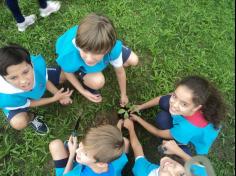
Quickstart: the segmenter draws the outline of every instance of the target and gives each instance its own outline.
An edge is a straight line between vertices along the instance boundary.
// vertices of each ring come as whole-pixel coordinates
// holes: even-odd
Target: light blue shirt
[[[170,129],[171,134],[173,138],[177,141],[182,144],[187,144],[192,143],[194,146],[197,154],[201,155],[208,154],[209,150],[219,133],[220,129],[216,130],[212,124],[210,123],[205,127],[199,127],[195,126],[192,124],[182,116],[180,115],[172,115],[173,119],[173,128]]]
[[[46,88],[47,78],[46,65],[45,61],[41,55],[37,55],[39,56],[31,56],[31,60],[34,72],[34,86],[32,90],[30,91],[25,91],[17,89],[12,86],[12,89],[6,90],[1,89],[3,90],[0,93],[0,108],[2,108],[5,114],[10,110],[16,109],[19,108],[24,108],[29,106],[30,104],[30,99],[32,99],[37,100],[41,98],[45,92]],[[4,81],[6,82],[1,83],[2,85],[0,86],[11,86],[8,82]]]
[[[63,175],[64,169],[66,168],[56,168],[56,176],[91,176],[121,176],[121,174],[122,170],[128,161],[127,157],[125,153],[123,153],[118,159],[113,161],[114,162],[109,163],[109,167],[108,171],[100,174],[95,173],[92,169],[84,165],[79,164],[75,164],[74,168],[69,172],[68,173]]]
[[[56,43],[56,52],[58,55],[58,59],[57,57],[56,61],[63,71],[70,73],[74,73],[80,69],[85,73],[91,73],[100,72],[106,68],[110,62],[115,60],[119,57],[122,52],[122,42],[119,40],[116,41],[115,45],[111,50],[110,52],[106,54],[100,62],[93,66],[88,66],[83,60],[78,49],[73,42],[74,38],[75,39],[78,28],[78,26],[74,26],[59,37]]]

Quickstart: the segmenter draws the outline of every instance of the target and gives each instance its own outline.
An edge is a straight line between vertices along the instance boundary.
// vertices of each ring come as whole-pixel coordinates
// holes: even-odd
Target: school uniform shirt
[[[200,155],[208,154],[209,150],[219,133],[220,129],[215,129],[213,125],[213,124],[206,122],[201,114],[199,114],[200,112],[197,113],[192,116],[188,117],[184,117],[180,115],[172,115],[173,119],[173,126],[170,130],[170,132],[173,138],[180,143],[186,145],[190,143],[194,145],[197,154]]]
[[[28,91],[24,91],[15,87],[7,82],[1,75],[0,78],[0,107],[4,112],[6,115],[10,110],[14,110],[22,108],[25,108],[30,106],[30,101],[31,99],[38,100],[42,97],[46,89],[47,75],[46,69],[46,65],[45,61],[41,55],[37,55],[39,56],[31,56],[31,60],[34,72],[34,85],[32,90]]]
[[[109,53],[106,54],[100,62],[93,66],[88,66],[83,60],[80,54],[79,49],[76,45],[75,43],[75,39],[77,31],[79,27],[80,26],[74,26],[59,37],[56,43],[56,52],[58,55],[58,59],[57,57],[56,61],[63,71],[70,73],[74,73],[79,70],[83,71],[85,73],[91,73],[100,72],[106,68],[109,64],[110,62],[115,68],[120,67],[123,65],[122,56],[122,42],[119,40],[117,40],[114,46]]]
[[[160,166],[156,164],[154,164],[148,161],[144,156],[140,156],[135,159],[135,163],[133,168],[132,171],[134,176],[159,176],[159,170]],[[201,165],[192,165],[191,167],[191,171],[194,175],[203,176],[207,176],[207,173],[205,167]]]
[[[121,174],[122,170],[128,161],[127,157],[125,153],[123,153],[118,159],[108,164],[108,171],[103,173],[97,174],[99,173],[95,173],[92,169],[87,166],[79,164],[76,164],[74,168],[69,172],[68,173],[63,175],[64,169],[66,168],[56,168],[56,176],[92,176],[121,176]]]

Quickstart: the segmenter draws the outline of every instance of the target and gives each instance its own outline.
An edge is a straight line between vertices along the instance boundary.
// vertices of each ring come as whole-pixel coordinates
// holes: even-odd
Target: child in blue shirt
[[[29,107],[33,107],[45,105],[51,103],[58,101],[64,105],[72,103],[72,101],[70,98],[72,91],[68,90],[63,92],[64,89],[58,90],[54,84],[59,84],[59,82],[63,81],[63,72],[56,68],[51,68],[47,70],[45,61],[41,55],[35,56],[30,55],[28,51],[24,48],[18,45],[11,45],[0,48],[0,106],[7,118],[7,119],[12,127],[17,130],[22,130],[29,124],[40,134],[46,134],[48,131],[48,127],[42,120],[28,112]],[[53,96],[49,98],[41,98],[44,94],[46,89],[51,92]]]
[[[120,105],[123,106],[128,103],[128,98],[126,90],[126,75],[124,67],[137,65],[138,61],[138,57],[130,49],[123,45],[122,41],[118,40],[115,29],[111,21],[107,17],[92,13],[85,17],[81,22],[79,26],[74,26],[59,37],[56,43],[56,52],[58,55],[57,62],[64,72],[67,79],[75,88],[79,92],[89,100],[97,103],[102,101],[102,97],[97,90],[102,88],[106,82],[102,71],[111,63],[115,69],[115,72],[118,80],[120,91]]]
[[[187,172],[183,165],[176,161],[168,157],[164,157],[160,159],[160,164],[154,164],[148,161],[145,157],[142,146],[139,141],[135,132],[133,121],[128,119],[125,119],[124,123],[124,127],[128,129],[130,138],[130,142],[134,153],[135,159],[134,167],[133,167],[132,171],[134,176],[187,176]],[[165,149],[165,154],[171,155],[175,155],[182,159],[184,162],[188,162],[192,157],[187,154],[178,146],[174,140],[170,141],[164,141],[162,147],[166,148]],[[208,176],[206,170],[204,166],[197,164],[195,164],[191,166],[191,171],[192,175],[204,176]]]
[[[56,172],[56,176],[63,176],[61,175],[70,176],[120,176],[123,168],[128,161],[125,153],[128,152],[128,148],[129,144],[127,139],[123,138],[120,128],[121,128],[120,123],[118,123],[119,128],[110,125],[105,125],[99,126],[95,128],[91,128],[87,133],[82,141],[77,145],[77,137],[70,136],[68,143],[68,148],[66,148],[62,141],[57,139],[51,142],[49,146],[50,151],[55,164]]]
[[[139,116],[133,115],[132,114],[131,119],[137,122],[143,126],[148,131],[156,136],[166,139],[173,139],[177,141],[180,145],[183,150],[189,154],[191,153],[187,145],[192,144],[195,149],[197,154],[207,154],[211,146],[217,137],[220,130],[220,122],[225,116],[225,110],[223,101],[219,93],[216,88],[212,85],[205,79],[201,77],[197,76],[190,76],[185,78],[178,83],[174,92],[169,95],[165,96],[159,96],[143,104],[136,107],[136,110],[141,110],[149,108],[154,106],[159,105],[163,111],[158,114],[156,119],[157,127],[155,127],[147,122]]]

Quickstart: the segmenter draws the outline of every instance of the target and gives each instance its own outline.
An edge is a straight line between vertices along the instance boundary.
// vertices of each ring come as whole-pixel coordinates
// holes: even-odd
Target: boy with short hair
[[[77,141],[77,137],[71,136],[68,142],[68,150],[65,146],[61,140],[57,139],[53,141],[49,144],[49,148],[53,159],[55,163],[56,172],[56,176],[66,175],[69,176],[75,175],[82,176],[97,176],[101,175],[106,176],[121,176],[121,172],[128,160],[125,151],[127,154],[129,144],[127,139],[123,138],[121,131],[116,127],[109,125],[103,125],[98,127],[90,129],[78,146]],[[121,123],[117,123],[120,124],[119,128],[121,128]],[[74,160],[76,157],[76,163]]]
[[[81,22],[79,26],[75,26],[67,31],[61,36],[58,39],[56,43],[56,52],[58,55],[57,62],[65,73],[66,78],[76,89],[79,92],[89,100],[97,103],[102,101],[102,97],[97,90],[103,87],[105,83],[105,79],[102,73],[103,70],[111,63],[115,69],[116,75],[118,80],[120,91],[120,105],[125,106],[128,102],[128,98],[126,90],[126,75],[124,67],[133,66],[137,65],[138,61],[138,58],[135,53],[125,46],[123,44],[120,40],[117,40],[117,35],[111,20],[104,16],[93,13],[85,17]]]
[[[54,84],[60,84],[63,80],[64,74],[57,68],[51,68],[47,70],[45,61],[41,55],[35,56],[30,55],[28,51],[24,48],[18,45],[9,45],[1,48],[0,49],[0,107],[4,113],[7,117],[7,119],[12,127],[17,130],[22,130],[29,124],[34,128],[37,133],[42,134],[46,134],[48,131],[48,127],[41,119],[37,117],[33,117],[33,114],[28,113],[29,107],[33,107],[45,105],[51,103],[58,101],[64,105],[72,103],[70,97],[72,93],[69,89],[63,93],[63,88],[59,90],[56,88]],[[41,98],[44,94],[46,89],[54,95],[49,98]]]

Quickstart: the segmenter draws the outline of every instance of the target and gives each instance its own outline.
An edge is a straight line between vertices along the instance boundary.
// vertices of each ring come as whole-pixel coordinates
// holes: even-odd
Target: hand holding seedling
[[[68,142],[68,148],[69,152],[71,155],[75,155],[76,151],[76,150],[78,147],[77,137],[71,135]]]
[[[140,115],[140,112],[135,110],[135,105],[128,104],[124,107],[123,107],[118,110],[118,114],[121,119],[125,119],[130,118],[128,117],[132,114],[130,113],[136,113]]]
[[[120,106],[123,107],[124,107],[128,104],[129,100],[127,95],[121,95],[120,102]]]
[[[134,125],[133,121],[129,119],[125,119],[124,121],[124,125],[123,125],[126,129],[130,130],[134,130]]]
[[[130,114],[130,119],[134,121],[139,121],[137,120],[141,118],[141,117],[137,115],[133,114]]]
[[[133,105],[133,106],[130,111],[132,113],[136,112],[140,112],[141,108],[142,110],[141,105]]]

